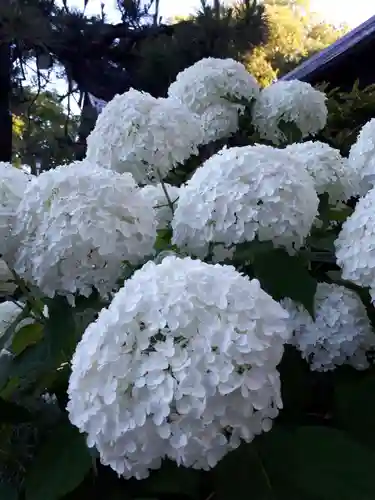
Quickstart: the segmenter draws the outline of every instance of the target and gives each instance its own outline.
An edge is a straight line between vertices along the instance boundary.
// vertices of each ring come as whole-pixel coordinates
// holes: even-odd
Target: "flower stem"
[[[173,215],[174,213],[174,209],[173,202],[172,202],[167,190],[164,182],[160,173],[159,169],[156,169],[157,171],[161,186],[165,195],[169,206],[172,212]]]
[[[24,282],[12,268],[11,271],[15,282],[25,296],[26,300],[30,304],[31,308],[35,313],[40,320],[44,321],[45,319],[43,312],[43,305],[39,304],[39,303],[32,295],[28,289]]]

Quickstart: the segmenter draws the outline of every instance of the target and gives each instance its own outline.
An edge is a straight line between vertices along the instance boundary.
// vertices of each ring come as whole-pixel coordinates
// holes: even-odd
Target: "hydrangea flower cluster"
[[[356,141],[351,147],[349,155],[349,165],[355,176],[356,174],[359,185],[356,195],[363,196],[371,189],[375,186],[375,119],[372,119],[364,125],[359,134]]]
[[[285,142],[286,138],[281,126],[282,121],[287,124],[290,123],[297,127],[301,134],[302,138],[316,135],[316,133],[323,129],[326,124],[328,112],[325,102],[327,98],[325,94],[313,88],[310,84],[296,80],[289,81],[279,81],[263,89],[255,103],[253,109],[253,123],[262,138],[277,144]]]
[[[178,74],[176,80],[169,88],[168,95],[181,101],[193,112],[201,116],[202,124],[205,134],[204,144],[229,136],[237,131],[239,122],[239,112],[244,111],[244,105],[233,102],[233,100],[251,102],[259,96],[259,86],[255,79],[246,69],[244,65],[232,59],[221,59],[209,57],[199,61]]]
[[[342,228],[336,242],[336,257],[344,279],[370,289],[375,304],[375,246],[374,119],[364,127],[347,160],[329,145],[312,141],[286,146],[294,132],[304,139],[317,134],[327,123],[326,95],[303,82],[277,82],[262,91],[243,65],[231,59],[205,58],[179,74],[168,90],[168,98],[158,98],[132,89],[108,102],[90,135],[86,159],[33,176],[0,161],[1,194],[0,221],[0,296],[8,293],[9,278],[21,301],[0,303],[0,337],[19,314],[24,303],[31,316],[4,335],[0,355],[0,379],[8,380],[9,365],[17,355],[8,349],[18,331],[27,322],[40,321],[41,331],[53,325],[61,302],[52,300],[56,294],[67,298],[79,335],[85,329],[72,360],[67,409],[71,423],[87,436],[87,445],[97,449],[101,462],[127,478],[143,479],[167,458],[184,467],[209,470],[230,451],[270,429],[282,406],[279,366],[287,342],[295,346],[314,371],[329,371],[345,363],[364,370],[375,348],[375,336],[365,307],[357,293],[336,284],[318,283],[312,318],[304,307],[287,298],[278,303],[264,290],[298,299],[297,290],[333,268],[332,236],[348,211],[345,202],[354,195],[364,195]],[[61,397],[39,381],[35,385],[38,402],[60,411]],[[320,220],[319,195],[327,193],[334,210]],[[281,279],[274,267],[285,263],[285,272],[294,273],[293,280]],[[275,145],[246,145],[257,136]],[[216,141],[233,135],[241,123],[242,130],[227,142],[229,149]],[[293,289],[299,266],[306,280]],[[260,251],[259,259],[250,259],[249,247]],[[61,369],[69,366],[69,359],[58,360]],[[271,247],[281,247],[289,252],[275,251]],[[179,187],[164,183],[164,178]],[[252,280],[245,274],[258,276]]]
[[[202,144],[208,144],[226,137],[229,137],[238,130],[239,122],[239,111],[238,107],[230,104],[214,104],[216,105],[211,105],[200,115],[202,127],[204,131],[204,139]]]
[[[375,337],[365,307],[356,292],[335,284],[319,283],[317,287],[315,298],[315,319],[301,306],[288,299],[282,300],[282,305],[290,313],[290,324],[293,331],[291,342],[301,353],[302,357],[308,361],[312,370],[323,371],[334,370],[338,365],[348,364],[360,370],[368,368],[369,364],[365,353],[375,348]]]
[[[329,197],[330,203],[334,205],[340,202],[345,201],[356,194],[356,185],[352,171],[349,167],[347,159],[341,156],[340,151],[326,144],[319,141],[309,141],[302,143],[296,143],[286,146],[285,151],[291,154],[295,160],[299,160],[304,166],[309,174],[313,177],[316,190],[318,194],[328,193]]]
[[[151,202],[154,208],[158,225],[157,228],[159,230],[168,228],[171,222],[173,215],[173,211],[169,204],[170,200],[174,208],[178,200],[180,189],[167,183],[163,184],[169,198],[168,200],[161,183],[155,185],[148,185],[143,187],[140,191],[141,195],[146,199]]]
[[[279,373],[276,368],[283,354],[283,345],[289,338],[286,311],[260,288],[259,282],[243,276],[230,266],[212,265],[188,258],[166,257],[159,266],[149,261],[129,279],[115,296],[108,309],[102,310],[96,322],[89,325],[77,347],[72,363],[68,408],[71,422],[88,435],[88,446],[97,446],[102,463],[109,465],[118,473],[128,477],[144,478],[150,469],[159,468],[162,458],[167,457],[184,466],[202,469],[213,467],[229,450],[237,447],[242,439],[250,441],[254,436],[270,429],[281,405]]]
[[[14,216],[28,183],[32,177],[22,170],[15,167],[11,163],[0,162],[0,255],[10,257],[16,247],[11,236],[11,230],[14,223]]]
[[[187,160],[190,156],[198,153],[197,147],[204,142],[204,133],[199,118],[192,113],[180,102],[174,99],[157,99],[146,93],[132,89],[123,94],[115,96],[106,106],[98,118],[95,126],[87,140],[87,157],[89,161],[102,167],[111,169],[121,173],[130,171],[137,183],[144,184],[153,183],[164,177],[177,165]]]
[[[211,157],[196,171],[185,187],[181,188],[179,200],[172,222],[173,234],[173,243],[180,247],[185,247],[198,256],[206,256],[210,243],[221,243],[227,246],[257,239],[261,241],[271,241],[278,246],[284,246],[290,249],[299,247],[309,233],[317,213],[319,201],[312,178],[300,164],[296,162],[284,151],[269,146],[257,145],[224,149]]]
[[[362,287],[370,288],[374,301],[375,297],[375,214],[374,210],[375,202],[375,189],[371,189],[365,197],[361,198],[357,204],[353,213],[345,222],[339,235],[335,243],[337,264],[341,267],[343,279],[351,281]]]
[[[53,297],[56,293],[69,296],[73,295],[77,292],[83,295],[90,295],[94,287],[103,295],[112,291],[120,274],[122,261],[137,263],[146,255],[151,254],[156,236],[156,222],[152,203],[141,196],[140,192],[130,174],[119,174],[110,170],[99,168],[85,160],[42,173],[32,181],[27,188],[17,211],[14,231],[21,242],[15,258],[14,269],[23,277],[36,285],[48,296]]]
[[[226,106],[230,104],[228,97],[250,102],[258,97],[259,93],[259,86],[256,80],[246,69],[244,65],[232,59],[221,59],[209,57],[202,59],[178,74],[176,80],[169,86],[168,95],[179,100],[184,103],[195,113],[202,114],[210,106],[219,104]]]

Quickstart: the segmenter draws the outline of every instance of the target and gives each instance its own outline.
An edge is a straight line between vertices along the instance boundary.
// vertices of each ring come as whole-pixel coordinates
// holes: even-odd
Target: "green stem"
[[[24,295],[27,301],[30,305],[31,307],[34,311],[38,318],[44,321],[45,319],[43,312],[43,305],[38,302],[32,295],[28,289],[24,282],[18,275],[15,271],[11,269],[11,272],[13,276],[14,280],[16,284],[20,289]]]
[[[306,250],[302,250],[301,252],[300,250],[300,255],[306,258],[312,262],[321,262],[331,264],[335,264],[336,262],[336,258],[331,252],[317,251],[318,252]]]
[[[168,193],[164,182],[161,176],[159,169],[156,169],[158,174],[159,180],[168,203],[168,205],[170,208],[172,212],[173,215],[174,213],[174,207],[170,197]]]
[[[267,486],[269,490],[270,494],[272,498],[275,498],[275,496],[271,480],[265,467],[261,455],[254,445],[253,444],[252,449],[252,450],[255,456],[258,461],[262,474],[264,477]]]

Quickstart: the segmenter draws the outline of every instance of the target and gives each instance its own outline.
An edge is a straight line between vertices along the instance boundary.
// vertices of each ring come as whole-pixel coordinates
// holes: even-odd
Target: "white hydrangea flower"
[[[201,116],[204,133],[204,144],[230,136],[238,130],[239,122],[239,113],[243,112],[244,106],[238,103],[231,102],[230,98],[251,102],[259,96],[259,86],[256,80],[246,69],[244,65],[232,59],[219,59],[210,57],[201,60],[178,74],[176,80],[169,88],[168,95],[181,101],[193,112]]]
[[[156,235],[156,221],[152,203],[141,196],[140,191],[130,174],[119,174],[110,170],[99,168],[85,161],[61,167],[43,173],[34,179],[26,190],[18,210],[15,231],[21,241],[14,265],[16,272],[39,287],[48,296],[53,297],[56,293],[72,298],[72,294],[90,295],[94,286],[103,296],[111,291],[120,275],[122,262],[138,263],[145,255],[151,254]]]
[[[92,162],[104,167],[120,172],[130,172],[138,183],[145,184],[156,182],[160,175],[163,179],[171,169],[187,160],[191,155],[198,154],[197,146],[203,143],[204,137],[200,119],[192,113],[178,101],[173,99],[157,99],[146,93],[132,89],[121,95],[116,95],[106,106],[98,118],[95,126],[87,140],[87,158]]]
[[[244,99],[249,102],[258,97],[259,93],[259,86],[256,80],[246,69],[244,65],[232,59],[221,59],[209,57],[201,60],[184,70],[177,75],[176,81],[171,84],[168,91],[168,95],[177,99],[184,103],[194,112],[200,114],[204,113],[209,106],[214,105],[221,105],[225,106],[229,105],[228,96],[240,100]]]
[[[32,167],[26,164],[23,164],[18,168],[22,171],[30,176],[33,175],[32,172]]]
[[[141,195],[151,202],[153,207],[154,207],[158,224],[158,230],[167,228],[171,222],[173,215],[161,183],[154,185],[148,185],[143,187],[140,191]],[[166,183],[164,183],[165,188],[171,201],[175,208],[179,195],[179,188]]]
[[[318,283],[314,304],[315,308],[315,321],[302,306],[294,303],[289,299],[284,299],[281,304],[290,313],[290,325],[293,330],[293,335],[291,342],[301,353],[303,358],[309,362],[311,370],[322,371],[334,370],[339,365],[348,364],[360,370],[368,368],[369,364],[365,353],[375,348],[375,337],[365,307],[356,292],[335,284]]]
[[[202,469],[213,467],[228,451],[238,446],[241,439],[251,441],[256,434],[269,430],[282,405],[279,375],[276,368],[282,356],[284,343],[290,339],[286,311],[260,288],[259,282],[243,276],[230,266],[212,265],[188,258],[181,259],[170,256],[157,265],[150,261],[125,282],[124,286],[115,296],[108,309],[103,309],[96,321],[88,326],[74,354],[68,392],[69,396],[68,411],[71,422],[88,435],[88,445],[97,447],[102,462],[126,477],[145,478],[150,470],[159,467],[163,458],[167,457],[184,466]]]
[[[375,186],[375,118],[372,119],[363,126],[358,136],[356,141],[351,147],[348,160],[350,169],[352,170],[358,181],[358,189],[356,195],[363,196],[371,189]]]
[[[208,144],[214,141],[229,137],[237,131],[239,127],[239,112],[238,108],[227,104],[216,104],[208,107],[201,115],[201,121],[204,132],[204,137],[203,144]]]
[[[285,135],[279,126],[281,122],[290,122],[297,126],[303,138],[314,135],[326,126],[328,112],[325,102],[327,98],[325,94],[315,89],[308,83],[296,80],[291,81],[279,81],[274,83],[262,90],[259,97],[256,101],[252,110],[253,118],[253,124],[260,134],[262,138],[270,141],[275,144],[279,144],[286,141]]]
[[[0,162],[0,254],[7,256],[15,250],[16,244],[11,236],[11,231],[14,220],[14,215],[21,200],[24,192],[32,176],[15,167],[11,163]]]
[[[56,395],[57,394],[46,392],[42,394],[41,397],[44,402],[49,405],[54,405],[58,404],[58,401]]]
[[[318,210],[319,201],[312,177],[285,151],[268,146],[258,145],[224,149],[207,160],[180,191],[179,201],[172,221],[173,235],[173,243],[181,248],[185,247],[198,256],[203,257],[208,253],[209,243],[221,243],[227,246],[257,239],[261,241],[271,241],[277,246],[284,246],[290,249],[299,247],[309,233]]]
[[[358,202],[353,213],[344,223],[341,231],[335,243],[337,264],[342,268],[342,278],[363,287],[370,288],[372,299],[375,304],[375,215],[374,211],[375,201],[375,188],[373,188],[362,198]]]
[[[295,160],[299,160],[305,167],[308,173],[313,177],[315,184],[315,188],[318,194],[328,193],[331,204],[335,205],[340,202],[348,200],[354,193],[356,189],[354,180],[347,162],[347,159],[341,156],[340,151],[324,143],[317,141],[307,141],[309,142],[291,144],[285,148],[285,151],[291,154]]]

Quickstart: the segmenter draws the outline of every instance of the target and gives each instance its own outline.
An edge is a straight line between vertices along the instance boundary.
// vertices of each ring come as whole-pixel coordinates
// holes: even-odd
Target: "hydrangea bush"
[[[372,120],[363,127],[346,157],[323,140],[328,113],[325,94],[302,82],[278,82],[260,91],[253,77],[237,61],[207,58],[180,73],[163,99],[133,90],[115,98],[104,108],[88,141],[87,157],[82,161],[52,169],[35,177],[0,162],[1,195],[0,414],[0,498],[6,500],[73,500],[86,497],[146,499],[226,500],[231,498],[316,500],[367,499],[375,497],[372,475],[375,464],[375,311],[375,146]]]

